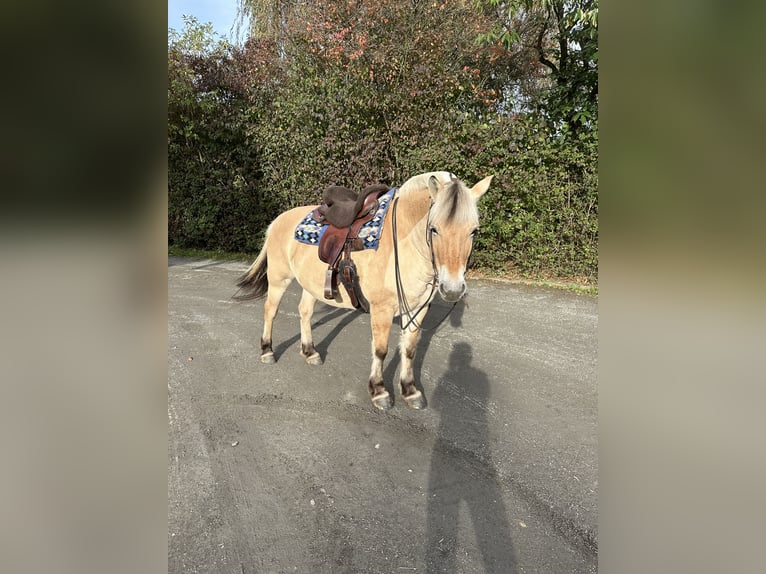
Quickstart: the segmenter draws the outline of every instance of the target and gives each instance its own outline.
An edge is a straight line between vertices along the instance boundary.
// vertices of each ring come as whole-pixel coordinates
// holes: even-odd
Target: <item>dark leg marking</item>
[[[386,389],[382,377],[378,379],[372,377],[369,382],[369,390],[372,400],[374,406],[381,410],[388,410],[394,405],[390,395]],[[374,352],[376,360],[380,361],[381,366],[387,355],[387,347],[383,348],[376,348]]]
[[[414,379],[412,380],[404,380],[400,381],[402,395],[407,405],[415,409],[421,409],[426,406],[425,399],[422,393],[416,387]]]
[[[403,397],[406,398],[416,392],[417,390],[414,383],[414,377],[412,377],[411,366],[414,359],[416,348],[416,344],[411,344],[404,349],[404,353],[410,372],[405,372],[400,380],[400,385]]]
[[[306,360],[308,364],[313,365],[319,365],[323,363],[321,357],[315,348],[313,342],[308,344],[301,343],[301,354]]]
[[[261,362],[266,363],[275,363],[275,357],[272,348],[272,343],[271,339],[265,339],[261,338],[261,352],[262,350],[261,358]]]
[[[425,399],[422,393],[416,388],[415,381],[410,368],[410,372],[403,378],[400,379],[400,387],[402,396],[405,400],[406,404],[412,408],[417,409],[421,409],[425,407]],[[416,350],[416,345],[414,344],[405,349],[405,356],[409,364],[412,365]]]
[[[374,406],[381,410],[388,410],[393,406],[393,402],[391,396],[385,388],[385,386],[382,380],[376,381],[370,378],[369,385],[369,390],[372,400]]]

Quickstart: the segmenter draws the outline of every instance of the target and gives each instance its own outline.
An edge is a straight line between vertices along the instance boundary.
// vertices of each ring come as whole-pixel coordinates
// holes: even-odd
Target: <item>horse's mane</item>
[[[443,186],[441,190],[438,194],[431,211],[431,220],[434,222],[442,222],[460,225],[475,225],[478,220],[478,212],[475,201],[471,197],[469,189],[460,181],[454,180]]]
[[[431,176],[437,177],[442,186],[431,209],[431,222],[440,222],[471,225],[478,221],[478,209],[470,194],[470,190],[461,181],[454,179],[449,172],[430,172],[413,177],[403,184],[400,190],[401,194],[420,197],[430,200],[428,188],[428,182]]]

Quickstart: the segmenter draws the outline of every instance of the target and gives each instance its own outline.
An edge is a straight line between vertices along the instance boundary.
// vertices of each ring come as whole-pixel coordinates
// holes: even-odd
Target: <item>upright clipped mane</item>
[[[460,225],[461,224],[469,225],[474,224],[478,221],[478,211],[475,202],[470,195],[469,189],[459,181],[453,180],[444,185],[437,195],[436,199],[432,207],[431,216],[432,221],[436,221]]]

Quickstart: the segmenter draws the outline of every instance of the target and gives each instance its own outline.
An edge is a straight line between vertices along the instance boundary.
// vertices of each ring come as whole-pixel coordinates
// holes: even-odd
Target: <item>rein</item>
[[[398,251],[397,214],[397,206],[399,197],[397,196],[394,200],[392,208],[392,227],[395,265],[395,274],[400,321],[401,330],[404,331],[412,324],[418,329],[428,331],[434,330],[440,326],[452,312],[457,304],[457,300],[452,306],[444,317],[433,327],[428,329],[424,328],[422,324],[416,320],[417,316],[425,307],[429,305],[433,297],[438,281],[438,273],[436,266],[432,240],[432,235],[430,227],[430,206],[426,226],[426,242],[429,248],[433,272],[430,284],[431,290],[428,297],[422,305],[414,312],[409,306],[406,299],[401,279]],[[405,326],[404,323],[404,317],[405,311],[409,319]]]

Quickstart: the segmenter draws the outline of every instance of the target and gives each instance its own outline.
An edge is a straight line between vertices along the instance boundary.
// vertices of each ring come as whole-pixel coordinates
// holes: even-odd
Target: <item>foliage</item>
[[[482,214],[482,230],[477,239],[475,261],[481,267],[501,271],[515,270],[527,275],[541,276],[551,274],[558,276],[596,278],[598,262],[598,214],[597,133],[593,131],[581,133],[576,143],[565,139],[551,139],[542,125],[534,119],[518,120],[503,118],[483,131],[479,145],[466,161],[477,173],[474,179],[485,171],[497,174],[489,192],[480,205]]]
[[[169,87],[168,92],[168,223],[170,244],[189,247],[255,251],[263,238],[262,230],[279,211],[278,203],[257,191],[261,167],[258,149],[249,143],[247,113],[252,98],[250,91],[244,89],[243,76],[252,76],[253,55],[236,49],[223,42],[213,42],[210,28],[189,17],[184,32],[171,34],[168,52]]]
[[[499,42],[511,52],[514,58],[528,65],[533,87],[527,86],[527,94],[537,99],[537,111],[553,125],[563,121],[563,128],[576,133],[593,128],[598,114],[598,0],[478,0],[478,6],[495,17],[494,27],[479,38],[485,42]]]
[[[333,183],[358,189],[381,179],[394,185],[421,171],[450,170],[471,184],[491,173],[497,176],[482,202],[483,228],[476,245],[474,264],[486,269],[596,278],[597,252],[597,116],[587,107],[556,93],[559,80],[529,64],[533,49],[524,56],[519,47],[530,32],[518,27],[519,40],[512,41],[497,31],[497,11],[454,0],[415,2],[400,0],[332,0],[322,3],[250,1],[250,14],[282,14],[266,27],[253,26],[253,35],[242,48],[209,41],[211,34],[193,20],[169,41],[169,232],[171,245],[229,251],[257,251],[268,223],[280,210],[317,202],[323,188]]]
[[[295,32],[285,55],[292,69],[277,93],[258,138],[265,147],[266,155],[275,160],[268,166],[275,171],[271,181],[277,188],[314,190],[330,183],[359,186],[381,178],[398,182],[412,172],[412,157],[432,142],[440,140],[457,113],[477,113],[495,102],[496,92],[485,78],[488,52],[475,43],[476,28],[466,28],[462,22],[467,18],[468,8],[457,4],[448,9],[442,9],[445,5],[418,7],[408,3],[383,1],[378,3],[350,4],[343,2],[325,3],[306,10],[305,18]],[[417,20],[423,32],[402,33]],[[440,163],[445,166],[453,162],[447,155]],[[296,147],[306,153],[296,153]]]

